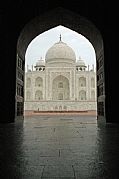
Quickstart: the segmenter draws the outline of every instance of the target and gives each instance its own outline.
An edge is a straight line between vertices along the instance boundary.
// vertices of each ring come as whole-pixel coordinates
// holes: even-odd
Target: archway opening
[[[104,52],[103,47],[103,41],[100,33],[97,29],[91,22],[86,19],[82,17],[77,16],[76,14],[61,8],[58,8],[53,11],[49,12],[49,16],[50,18],[54,16],[54,14],[58,14],[55,17],[57,16],[57,21],[55,18],[49,25],[49,20],[48,16],[44,15],[41,17],[36,17],[38,18],[32,20],[29,24],[26,25],[21,34],[18,41],[17,52],[17,59],[19,62],[19,59],[23,61],[25,60],[25,56],[26,50],[29,44],[33,39],[35,37],[45,31],[53,27],[61,24],[77,32],[78,33],[83,35],[91,42],[95,49],[97,66],[96,65],[97,75],[97,104],[99,113],[97,113],[99,119],[100,115],[104,120],[105,118],[105,105],[104,80],[104,60],[103,56]],[[91,99],[93,99],[95,95],[94,91],[92,89],[91,94]],[[63,97],[63,93],[59,92],[59,98],[62,99]],[[101,71],[103,78],[99,81],[100,72]],[[91,80],[91,84],[93,88],[94,85],[94,80]],[[85,95],[85,91],[82,90],[83,100]],[[81,67],[76,69],[81,71],[85,69]],[[76,17],[76,20],[72,22],[70,19],[71,17],[75,19]],[[86,85],[85,79],[82,84],[82,85]],[[18,110],[17,101],[16,104],[16,111]],[[33,28],[33,24],[36,26],[35,31]],[[62,12],[65,16],[60,16],[61,14]],[[102,89],[102,93],[100,93],[100,88]],[[60,82],[59,85],[63,85]],[[24,40],[24,45],[22,45]],[[41,23],[40,23],[42,20],[42,26]],[[43,70],[43,67],[42,69],[39,70]]]
[[[49,111],[54,113],[59,111],[71,113],[76,114],[82,112],[87,115],[95,115],[96,117],[97,111],[96,84],[96,60],[95,51],[91,43],[83,36],[70,29],[60,25],[45,32],[37,36],[29,45],[26,52],[25,59],[26,57],[25,65],[26,69],[25,76],[25,83],[27,84],[31,79],[31,84],[30,88],[26,84],[25,87],[25,95],[26,97],[30,89],[31,94],[32,94],[30,100],[25,97],[24,109],[25,109],[24,115],[32,114],[36,115],[36,111],[40,115],[43,111],[46,115]],[[36,97],[36,93],[40,90],[42,92],[42,96],[39,101]],[[95,94],[92,99],[91,92],[94,90]],[[56,106],[58,107],[56,110]]]

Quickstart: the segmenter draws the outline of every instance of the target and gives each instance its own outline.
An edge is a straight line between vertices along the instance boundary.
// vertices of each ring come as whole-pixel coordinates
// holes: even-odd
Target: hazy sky
[[[91,43],[83,36],[74,31],[71,30],[63,26],[58,26],[56,27],[51,29],[41,34],[34,39],[32,41],[29,45],[26,52],[26,57],[25,55],[26,61],[25,65],[26,67],[28,63],[30,69],[31,69],[31,65],[35,65],[35,64],[41,57],[44,59],[45,59],[45,55],[48,49],[55,43],[59,41],[60,33],[62,37],[62,41],[66,43],[75,51],[77,61],[79,59],[79,55],[85,62],[87,66],[89,64],[91,67],[92,69],[92,64],[96,65],[95,51]]]

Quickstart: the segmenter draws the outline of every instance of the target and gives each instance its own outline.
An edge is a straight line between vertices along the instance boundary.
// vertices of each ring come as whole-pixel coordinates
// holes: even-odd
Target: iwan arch
[[[97,107],[98,117],[104,118],[106,117],[105,108],[105,92],[104,71],[104,57],[103,40],[101,35],[97,28],[88,20],[74,13],[61,8],[58,8],[54,10],[42,15],[38,17],[37,17],[27,24],[22,31],[18,40],[17,49],[17,74],[20,73],[24,75],[25,54],[27,48],[30,42],[37,36],[45,31],[50,29],[59,25],[62,25],[81,34],[87,38],[92,44],[94,48],[96,53],[97,69]],[[23,88],[24,90],[24,83],[20,82],[20,81],[17,75],[16,84],[16,89],[17,87],[16,96],[16,115],[23,115],[24,101]],[[62,94],[60,97],[62,98]]]
[[[25,106],[24,104],[25,114],[28,110],[28,112],[38,111],[45,112],[53,112],[57,111],[68,112],[96,112],[96,74],[94,70],[94,64],[90,69],[88,64],[88,70],[84,60],[80,56],[77,60],[75,52],[68,44],[64,42],[60,34],[60,39],[57,40],[47,51],[44,58],[37,61],[35,66],[32,65],[32,71],[27,65],[27,71],[25,74]]]

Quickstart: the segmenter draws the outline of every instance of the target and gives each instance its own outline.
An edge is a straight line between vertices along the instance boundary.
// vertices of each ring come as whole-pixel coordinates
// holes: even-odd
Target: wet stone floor
[[[97,122],[94,116],[33,116],[31,117],[25,117],[24,122],[18,120],[17,122],[12,124],[0,124],[0,179],[119,179],[119,126],[110,124],[102,127],[98,126]]]

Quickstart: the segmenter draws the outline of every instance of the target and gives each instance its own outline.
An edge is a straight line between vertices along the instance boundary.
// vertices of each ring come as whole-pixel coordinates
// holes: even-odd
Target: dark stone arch
[[[17,56],[23,60],[21,61],[25,61],[25,54],[28,46],[33,39],[40,34],[50,29],[59,25],[62,25],[84,36],[90,41],[93,46],[95,50],[96,55],[97,67],[97,74],[101,73],[100,72],[100,71],[104,73],[104,57],[103,40],[101,35],[99,31],[94,24],[84,17],[80,16],[80,15],[65,9],[61,8],[57,8],[53,10],[52,10],[33,19],[27,24],[26,24],[21,33],[18,40],[17,47]],[[103,86],[103,95],[99,93],[97,93],[97,98],[99,98],[99,103],[104,105],[99,105],[104,107],[101,108],[100,106],[100,112],[102,109],[102,112],[103,116],[99,115],[105,119],[105,84],[104,77],[103,80],[102,79],[101,84],[99,82],[97,88],[101,85]],[[99,97],[102,96],[104,97]],[[51,20],[52,18],[52,22]]]
[[[26,24],[21,33],[18,40],[17,47],[17,52],[22,59],[25,59],[25,54],[28,46],[33,39],[40,34],[46,31],[59,25],[62,25],[66,27],[79,33],[84,36],[90,41],[93,46],[95,50],[97,58],[99,56],[103,49],[103,40],[101,35],[99,31],[92,22],[91,22],[85,18],[71,11],[67,10],[63,8],[56,8],[56,9],[49,11],[48,12],[33,19],[28,23]],[[52,22],[51,20],[52,18]]]

